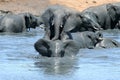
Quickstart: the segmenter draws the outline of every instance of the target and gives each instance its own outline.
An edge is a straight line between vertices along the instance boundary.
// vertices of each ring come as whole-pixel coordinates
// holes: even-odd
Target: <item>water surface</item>
[[[38,30],[32,30],[29,32],[20,33],[14,34],[4,33],[0,33],[0,80],[67,80],[65,79],[70,80],[120,80],[120,50],[119,48],[107,49],[81,49],[76,57],[53,58],[41,57],[35,50],[33,46],[34,46],[34,44],[38,39],[43,37],[44,33],[44,31],[40,29],[36,29]],[[112,38],[120,42],[120,31],[111,31],[107,30],[109,31],[104,31],[104,36],[107,37]]]

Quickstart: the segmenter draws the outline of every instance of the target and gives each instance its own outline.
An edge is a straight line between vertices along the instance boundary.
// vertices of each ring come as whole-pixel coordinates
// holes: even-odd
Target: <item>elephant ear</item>
[[[74,13],[75,14],[69,14],[66,20],[65,25],[63,30],[66,32],[73,31],[71,30],[75,29],[77,24],[79,23],[80,25],[80,19],[79,15]],[[79,22],[78,23],[78,21],[79,21]]]
[[[113,21],[115,21],[116,12],[117,10],[117,6],[111,4],[107,4],[106,7],[108,13]]]
[[[72,56],[76,55],[77,54],[79,50],[79,46],[72,40],[66,40],[64,43],[65,55]]]
[[[48,56],[49,58],[50,54],[48,54],[48,50],[50,46],[48,45],[50,45],[50,41],[45,39],[40,39],[34,44],[34,49],[35,47],[36,51],[38,51],[40,55],[41,54],[43,56]]]

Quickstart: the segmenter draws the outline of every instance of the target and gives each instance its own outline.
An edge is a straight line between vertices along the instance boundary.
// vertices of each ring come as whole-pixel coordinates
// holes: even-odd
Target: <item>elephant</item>
[[[68,19],[67,19],[63,30],[66,32],[75,32],[79,31],[77,32],[88,31],[93,31],[93,32],[101,30],[101,26],[95,21],[97,21],[96,17],[97,18],[94,14],[95,13],[87,12],[83,15],[79,12],[80,13],[75,13],[69,16]],[[85,17],[85,15],[88,16],[90,17]]]
[[[120,18],[120,3],[115,3],[113,4],[108,4],[106,5],[108,13],[108,15],[109,15],[111,19],[111,23],[112,29],[115,28],[119,29],[120,27],[119,28],[120,24],[119,22]]]
[[[98,48],[109,48],[120,47],[120,43],[117,41],[113,39],[107,38],[103,38],[99,39],[99,40],[95,47]]]
[[[75,44],[73,40],[65,40],[67,41],[58,40],[52,41],[54,40],[50,40],[43,38],[44,39],[39,39],[34,45],[35,50],[39,52],[39,54],[43,55],[41,56],[52,57],[59,57],[70,56],[74,56],[78,53],[79,49],[76,44]]]
[[[66,36],[68,36],[68,37],[69,38],[60,40],[54,40],[56,41],[45,39],[47,38],[39,39],[36,43],[35,41],[34,47],[37,52],[43,56],[50,57],[58,57],[71,56],[75,56],[79,51],[79,49],[84,48],[93,49],[98,41],[99,38],[98,33],[95,33],[90,31],[87,31],[83,32],[69,33],[71,34]],[[71,36],[70,38],[69,36]]]
[[[111,18],[109,14],[108,15],[107,5],[110,5],[108,4],[102,4],[104,5],[94,6],[90,7],[86,9],[81,12],[83,16],[92,20],[92,22],[94,22],[98,25],[103,29],[105,30],[108,29],[112,29],[113,27],[111,23]],[[88,13],[94,13],[92,15]],[[94,18],[94,16],[95,16],[95,17]]]
[[[74,40],[78,45],[80,49],[83,48],[93,49],[94,48],[96,44],[102,36],[101,37],[102,33],[98,31],[94,32],[90,31],[83,31],[85,32],[80,32],[70,33],[68,34],[69,38],[67,37],[68,38],[66,39]],[[67,38],[65,37],[64,36],[63,34],[63,39],[64,41],[65,39],[64,38]]]
[[[70,15],[71,14],[73,14],[71,13],[75,11],[73,10],[72,9],[65,6],[59,5],[53,5],[48,7],[47,6],[47,10],[46,8],[45,11],[41,14],[41,18],[43,22],[45,25],[45,36],[44,37],[51,40],[55,40],[59,39],[59,38],[64,26],[67,19]]]
[[[32,14],[28,13],[21,13],[19,14],[9,14],[5,16],[2,16],[0,19],[0,32],[10,32],[17,33],[22,32],[28,29],[30,30],[30,28],[37,28],[35,27],[39,25],[37,25],[37,20]]]
[[[115,29],[120,29],[120,20],[118,20],[115,26]]]

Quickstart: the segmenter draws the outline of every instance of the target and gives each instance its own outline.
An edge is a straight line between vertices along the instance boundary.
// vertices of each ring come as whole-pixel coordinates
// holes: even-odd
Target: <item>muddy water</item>
[[[37,52],[34,49],[33,44],[40,38],[42,38],[44,32],[42,31],[44,30],[37,29],[37,32],[36,30],[32,30],[29,32],[20,33],[16,34],[2,33],[0,33],[0,80],[67,80],[65,79],[70,80],[120,80],[120,50],[119,48],[107,49],[98,49],[92,50],[94,49],[81,49],[76,57],[70,58],[71,57],[57,58],[48,58],[39,56]],[[104,36],[112,38],[120,42],[120,32],[118,31],[106,31],[105,33],[104,31]]]

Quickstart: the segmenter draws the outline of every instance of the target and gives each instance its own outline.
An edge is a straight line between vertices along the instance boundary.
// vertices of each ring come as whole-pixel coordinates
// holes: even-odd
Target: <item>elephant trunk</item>
[[[102,30],[101,26],[96,22],[94,22],[93,24],[92,22],[93,29],[96,31]]]
[[[59,39],[60,33],[61,21],[61,19],[57,18],[59,19],[55,20],[54,29],[54,38],[53,36],[52,40],[56,40]]]

